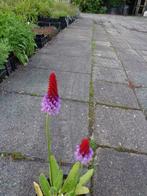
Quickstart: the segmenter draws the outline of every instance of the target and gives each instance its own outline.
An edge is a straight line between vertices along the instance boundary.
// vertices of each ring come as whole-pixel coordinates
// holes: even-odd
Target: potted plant
[[[39,16],[38,19],[39,20],[38,23],[40,26],[45,26],[45,25],[47,26],[52,25],[58,27],[56,26],[60,26],[61,29],[63,29],[73,22],[75,18],[74,18],[77,14],[77,9],[74,5],[62,2],[58,2],[54,1],[51,6],[50,9],[50,16],[46,17],[42,16]]]
[[[89,189],[85,186],[92,176],[94,171],[93,169],[87,169],[87,170],[84,175],[82,173],[83,169],[83,165],[87,166],[90,161],[92,160],[94,152],[90,144],[89,138],[84,138],[81,143],[81,144],[76,146],[75,153],[75,158],[76,162],[72,167],[68,175],[64,176],[62,169],[61,169],[56,160],[51,150],[51,137],[49,125],[49,121],[51,117],[52,116],[57,115],[60,111],[61,104],[61,100],[58,94],[56,75],[53,71],[50,75],[49,80],[48,91],[43,98],[41,106],[41,111],[46,113],[46,127],[45,125],[47,143],[48,147],[48,154],[49,170],[49,174],[47,178],[44,174],[40,174],[39,180],[39,184],[35,182],[34,183],[35,193],[36,191],[37,196],[68,196],[85,195],[89,193]]]
[[[28,57],[30,56],[34,53],[35,47],[34,35],[32,31],[32,28],[30,24],[26,23],[12,12],[0,12],[0,39],[7,39],[9,45],[11,49],[11,52],[16,56],[20,63],[24,64],[28,62]]]

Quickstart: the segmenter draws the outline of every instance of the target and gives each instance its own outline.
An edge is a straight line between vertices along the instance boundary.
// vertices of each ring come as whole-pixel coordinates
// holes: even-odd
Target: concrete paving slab
[[[47,89],[49,73],[51,72],[51,70],[31,68],[27,67],[25,68],[19,69],[18,71],[12,74],[11,75],[7,80],[3,82],[1,86],[8,91],[23,92],[31,94],[44,95]],[[59,94],[62,98],[79,100],[82,101],[88,101],[89,99],[89,87],[90,75],[88,74],[73,73],[67,72],[58,72],[56,71],[58,82],[59,90]]]
[[[140,111],[120,109],[118,108],[114,108],[103,106],[97,106],[96,111],[96,121],[95,123],[96,129],[94,132],[94,136],[98,144],[102,145],[106,145],[116,147],[124,147],[124,148],[136,150],[136,151],[147,152],[147,136],[146,132],[147,128],[147,122],[142,112]]]
[[[66,49],[66,47],[71,47],[71,49],[74,47],[90,48],[89,41],[90,40],[83,42],[82,40],[80,41],[81,40],[76,41],[73,39],[61,39],[57,38],[53,40],[51,44],[48,43],[46,47],[46,48],[50,48],[51,49],[57,47],[63,48],[64,45]]]
[[[147,88],[136,88],[135,91],[140,104],[145,113],[145,114],[147,118]]]
[[[85,58],[79,57],[68,57],[68,55],[65,59],[65,56],[58,55],[54,55],[42,54],[38,53],[32,57],[29,62],[28,66],[33,67],[43,68],[53,70],[69,72],[86,73],[90,73],[91,69],[91,59],[87,56],[83,57]]]
[[[107,58],[111,58],[117,60],[118,58],[115,52],[111,49],[106,49],[108,50],[105,49],[103,50],[97,50],[94,52],[94,56],[99,57]]]
[[[90,31],[87,31],[79,29],[80,30],[76,29],[75,28],[75,32],[73,29],[66,29],[62,32],[59,34],[57,34],[59,35],[55,38],[59,40],[59,39],[66,40],[74,40],[76,42],[84,40],[86,41],[90,41],[92,36],[92,27],[88,30]]]
[[[34,180],[35,182],[39,183],[39,176],[42,172],[43,173],[47,176],[49,175],[48,172],[48,164],[43,162],[27,161],[14,161],[10,159],[0,158],[0,166],[1,170],[0,181],[0,195],[3,196],[28,196],[36,196],[33,186],[33,184]],[[62,168],[65,174],[67,174],[70,168],[69,164],[68,166],[63,166]]]
[[[94,82],[98,80],[101,80],[113,82],[123,83],[127,83],[127,78],[124,71],[120,69],[117,69],[105,67],[100,67],[94,66],[93,71],[93,80]]]
[[[95,29],[93,33],[94,40],[97,41],[109,42],[109,40],[105,31],[100,25],[95,25]]]
[[[132,71],[141,72],[145,72],[143,71],[147,72],[147,63],[146,62],[142,62],[130,60],[128,61],[123,61],[123,65],[126,71]]]
[[[40,110],[41,98],[30,96],[11,94],[9,94],[1,93],[0,98],[1,107],[0,110],[1,117],[0,118],[0,124],[1,128],[0,133],[1,134],[0,141],[0,147],[1,151],[8,152],[21,152],[29,155],[41,157],[39,158],[45,158],[46,156],[46,147],[44,133],[44,115],[40,113],[42,112]]]
[[[97,80],[97,81],[94,82],[94,90],[95,98],[96,102],[106,104],[110,104],[110,105],[126,107],[133,108],[139,108],[137,101],[132,89],[131,89],[126,85],[120,84],[116,84]]]
[[[95,31],[94,36],[94,40],[97,41],[101,41],[108,42],[109,41],[108,37],[104,34],[100,34],[99,31],[97,34]]]
[[[86,17],[80,16],[79,20],[77,20],[70,26],[77,26],[79,28],[87,26],[85,27],[91,27],[93,25],[93,21],[89,18],[86,18],[86,21],[85,18]]]
[[[129,80],[133,82],[132,83],[136,86],[138,86],[147,87],[147,71],[142,71],[138,72],[136,71],[132,71],[128,70],[127,72]]]
[[[68,58],[69,56],[72,57],[86,57],[84,56],[89,55],[90,57],[91,51],[90,47],[85,47],[83,51],[83,47],[81,46],[66,46],[64,47],[60,46],[60,47],[56,45],[56,46],[51,48],[51,47],[42,48],[39,52],[42,53],[49,54],[47,55],[52,55],[57,54],[65,57],[66,59],[66,55]]]
[[[36,157],[43,159],[47,159],[47,149],[45,135],[44,137],[45,131],[45,114],[42,114],[40,110],[41,108],[41,97],[31,96],[27,95],[7,94],[3,93],[5,94],[1,94],[0,99],[1,106],[0,111],[1,116],[0,119],[0,128],[1,126],[0,135],[0,148],[2,152],[20,152],[29,156]],[[87,136],[88,132],[88,104],[81,103],[77,102],[66,101],[62,101],[61,110],[60,114],[57,116],[52,118],[51,126],[52,136],[53,141],[52,144],[53,152],[57,155],[59,160],[69,162],[73,162],[74,158],[74,154],[75,146],[80,142],[81,138]]]
[[[100,50],[100,53],[104,53],[104,52],[109,53],[107,55],[109,56],[106,58],[112,58],[112,55],[114,54],[112,54],[114,51],[112,47],[109,47],[105,45],[100,44],[102,45],[96,45],[98,44],[95,45],[94,54],[97,53],[95,54],[99,53]],[[105,57],[105,55],[104,54],[101,56]],[[101,42],[103,42],[102,40]],[[104,43],[106,43],[105,41]]]
[[[102,67],[100,66],[104,67],[115,68],[123,69],[121,64],[119,60],[117,60],[109,58],[103,58],[95,56],[94,57],[94,65],[97,67]]]
[[[87,39],[90,39],[90,37],[88,36],[92,35],[92,30],[91,32],[92,29],[91,28],[87,30],[85,29],[75,28],[77,29],[67,29],[59,34],[59,36],[64,35],[66,37],[67,36],[71,36],[72,38],[73,35],[77,36],[81,35],[87,37]]]
[[[127,49],[123,50],[125,49],[119,49],[118,47],[117,52],[117,53],[122,62],[127,61],[131,61],[132,63],[135,62],[144,62],[143,58],[136,52],[136,50],[131,49]]]
[[[65,35],[60,36],[59,39],[67,40],[71,40],[74,41],[75,39],[76,42],[80,42],[84,41],[90,43],[91,39],[91,37],[88,37],[81,34],[78,34],[75,38],[75,34],[71,35],[68,35],[68,33],[65,37]]]
[[[33,188],[33,183],[34,181],[38,182],[38,180],[40,173],[45,173],[47,174],[48,169],[47,164],[42,163],[38,162],[28,162],[18,161],[6,160],[0,159],[0,166],[1,170],[0,181],[0,195],[3,196],[27,196],[35,196],[35,192]]]
[[[111,42],[111,44],[112,44],[114,48],[119,49],[117,48],[121,48],[125,50],[126,49],[131,49],[131,47],[127,41],[126,39],[121,39],[120,36],[118,38],[114,37],[112,37],[110,38]]]
[[[95,42],[96,46],[96,47],[103,46],[108,47],[108,48],[112,46],[110,42],[108,41],[97,41]]]
[[[147,191],[147,157],[142,155],[138,155],[126,153],[122,153],[116,152],[112,150],[99,149],[97,152],[97,156],[95,161],[96,167],[95,174],[93,180],[93,188],[94,190],[93,195],[96,196],[145,196]]]
[[[146,50],[147,49],[146,46],[146,42],[144,40],[146,39],[143,39],[142,43],[141,40],[137,41],[137,38],[135,42],[130,42],[131,47],[136,50]]]
[[[146,62],[147,62],[147,50],[142,50],[144,51],[141,51],[143,57]]]

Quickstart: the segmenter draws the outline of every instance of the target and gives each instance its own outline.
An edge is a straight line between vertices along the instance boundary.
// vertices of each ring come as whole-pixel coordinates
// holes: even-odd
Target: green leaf
[[[43,196],[43,194],[41,190],[39,185],[35,182],[33,182],[34,188],[37,195],[38,196]]]
[[[52,196],[56,195],[58,191],[57,190],[56,188],[52,186],[50,190],[51,196]]]
[[[78,162],[76,163],[75,163],[70,171],[68,176],[64,183],[64,184],[61,191],[63,193],[71,192],[76,186],[78,182],[79,178],[80,163]]]
[[[39,182],[44,195],[45,196],[51,196],[50,191],[50,187],[49,183],[46,178],[44,174],[41,174],[39,178]]]
[[[87,187],[78,185],[76,188],[76,192],[75,190],[76,194],[76,195],[80,195],[87,194],[89,193],[89,189]]]
[[[63,181],[63,173],[61,169],[60,169],[58,164],[54,156],[52,154],[50,158],[50,163],[51,177],[51,181],[54,187],[58,190],[60,189]]]
[[[65,194],[65,196],[76,196],[75,191],[71,191],[71,192]]]
[[[54,185],[58,191],[59,191],[59,190],[61,187],[63,183],[63,171],[60,169],[56,180]]]
[[[80,177],[79,185],[85,185],[87,182],[88,184],[88,182],[92,176],[94,172],[94,169],[92,169],[88,170],[82,177]]]
[[[90,146],[93,150],[95,152],[97,148],[97,145],[95,141],[96,140],[90,139]]]

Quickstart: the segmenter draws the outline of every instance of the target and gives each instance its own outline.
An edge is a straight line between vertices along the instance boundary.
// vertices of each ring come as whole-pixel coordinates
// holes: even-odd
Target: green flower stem
[[[80,176],[82,176],[83,166],[84,165],[80,163]]]
[[[50,163],[51,158],[50,158],[52,153],[51,152],[51,134],[49,126],[50,122],[50,119],[48,114],[46,114],[46,128],[45,126],[46,133],[46,137],[48,148],[48,156],[49,166],[49,170],[50,182],[52,186],[52,175]]]

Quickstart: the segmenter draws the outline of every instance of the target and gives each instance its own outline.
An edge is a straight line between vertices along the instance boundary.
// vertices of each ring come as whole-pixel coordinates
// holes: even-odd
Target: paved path
[[[97,150],[94,164],[95,166],[95,175],[92,181],[92,196],[143,196],[147,195],[147,122],[145,118],[147,115],[147,29],[145,18],[96,15],[88,15],[82,15],[82,17],[68,28],[63,31],[51,42],[33,56],[26,67],[21,67],[0,85],[0,151],[1,155],[0,162],[0,196],[30,196],[34,195],[32,184],[34,180],[38,181],[38,175],[43,171],[47,171],[47,154],[44,133],[44,115],[40,111],[40,105],[41,99],[47,88],[48,76],[51,70],[55,70],[57,74],[59,87],[59,93],[62,99],[62,110],[58,117],[53,118],[52,123],[53,150],[59,161],[62,161],[66,172],[73,161],[73,152],[77,143],[79,143],[81,138],[87,135],[92,135],[96,141],[97,145]]]

